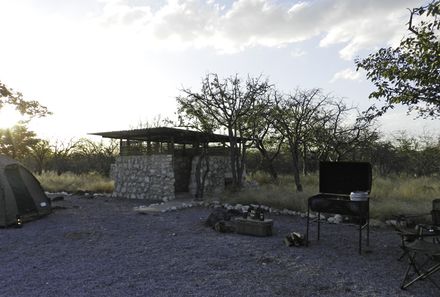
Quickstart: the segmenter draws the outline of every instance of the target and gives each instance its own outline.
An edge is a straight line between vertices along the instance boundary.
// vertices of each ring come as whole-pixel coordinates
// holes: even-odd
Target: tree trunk
[[[234,189],[235,190],[237,190],[239,186],[236,163],[237,155],[237,150],[236,152],[237,147],[237,143],[235,138],[233,134],[232,128],[228,128],[228,131],[230,143],[230,161],[232,177],[233,181],[232,181]]]
[[[303,188],[300,180],[300,176],[299,157],[299,152],[298,145],[296,144],[290,144],[291,147],[290,148],[292,156],[293,164],[293,170],[294,180],[297,190],[297,192],[302,192],[303,190]]]
[[[238,170],[237,174],[238,182],[237,184],[239,188],[241,188],[243,179],[244,169],[245,171],[246,148],[245,144],[241,144],[240,153],[237,157],[238,162],[237,165]]]
[[[270,159],[266,154],[265,156],[262,152],[263,162],[263,168],[268,172],[271,177],[272,180],[275,181],[277,180],[278,175],[273,163],[273,159]]]
[[[302,167],[303,175],[306,176],[307,176],[308,172],[307,161],[307,147],[305,143],[303,144],[302,161]]]
[[[210,169],[209,158],[207,154],[207,150],[206,146],[204,146],[201,151],[198,162],[197,162],[195,174],[196,184],[196,192],[195,196],[196,200],[203,200],[204,195],[206,178]],[[203,167],[202,169],[204,160],[206,165],[204,169]],[[202,173],[203,170],[203,175]]]

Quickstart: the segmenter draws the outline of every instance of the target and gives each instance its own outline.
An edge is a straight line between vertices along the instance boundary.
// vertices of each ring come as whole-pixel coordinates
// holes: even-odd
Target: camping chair
[[[440,286],[430,277],[436,272],[440,271],[440,242],[436,241],[426,241],[422,236],[410,243],[406,243],[403,247],[408,257],[408,266],[401,285],[402,290],[407,288],[419,280],[429,279],[436,287],[440,289]],[[436,231],[440,232],[440,227],[431,227],[436,229]],[[421,257],[425,258],[424,262],[420,262]]]
[[[320,213],[333,213],[355,217],[358,219],[359,231],[359,254],[361,254],[362,248],[362,230],[367,228],[367,247],[369,244],[369,199],[362,201],[358,201],[350,200],[350,193],[360,191],[370,193],[372,182],[372,169],[370,163],[364,162],[320,162],[319,167],[319,194],[313,196],[308,199],[307,226],[306,233],[306,245],[308,244],[309,234],[310,211],[317,211],[317,221],[318,225],[317,236],[318,241],[320,237]]]
[[[438,226],[440,226],[440,199],[434,199],[432,203],[432,209],[431,213],[433,225]]]
[[[407,228],[410,226],[403,226],[402,222],[407,222],[408,219],[412,221],[418,217],[426,216],[428,214],[416,215],[401,215],[397,217],[397,223],[394,227],[401,238],[401,247],[403,251],[402,255],[397,259],[399,260],[403,259],[408,253],[408,249],[405,248],[405,244],[406,245],[413,242],[417,239],[426,238],[430,238],[434,241],[440,242],[440,231],[437,229],[440,228],[440,199],[434,199],[432,203],[432,209],[431,213],[432,221],[432,225],[419,224],[414,228]]]

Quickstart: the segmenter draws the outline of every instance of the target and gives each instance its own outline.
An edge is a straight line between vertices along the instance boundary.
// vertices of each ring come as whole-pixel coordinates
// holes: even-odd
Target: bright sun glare
[[[21,120],[25,120],[25,117],[21,115],[18,111],[15,110],[15,108],[8,106],[4,106],[0,111],[0,129],[10,128],[16,124]]]

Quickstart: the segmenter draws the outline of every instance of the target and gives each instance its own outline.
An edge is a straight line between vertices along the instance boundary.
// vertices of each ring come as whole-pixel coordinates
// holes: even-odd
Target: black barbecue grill
[[[317,238],[319,241],[320,233],[320,213],[331,213],[349,216],[355,218],[359,226],[359,253],[361,253],[362,245],[362,232],[365,228],[367,232],[367,247],[369,244],[369,199],[363,200],[352,200],[349,194],[363,192],[369,194],[371,190],[372,180],[372,172],[371,165],[366,162],[320,162],[319,171],[319,194],[313,196],[308,199],[306,242],[308,243],[308,239],[310,219],[310,211],[317,212],[317,221],[318,225]]]

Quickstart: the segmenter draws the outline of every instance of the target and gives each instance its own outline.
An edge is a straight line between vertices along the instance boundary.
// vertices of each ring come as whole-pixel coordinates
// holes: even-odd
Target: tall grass
[[[440,197],[440,177],[421,177],[391,176],[389,177],[374,177],[370,201],[371,218],[385,219],[402,214],[428,214],[432,207],[432,200]],[[220,197],[221,202],[247,204],[262,204],[281,209],[286,208],[299,211],[307,211],[307,199],[318,192],[318,175],[301,176],[304,192],[297,192],[292,175],[281,175],[277,181],[273,182],[267,173],[257,172],[248,176],[249,181],[258,183],[258,187],[248,187],[239,192],[227,192]],[[72,192],[80,191],[101,192],[113,192],[114,184],[111,179],[94,172],[90,173],[77,175],[69,172],[58,175],[54,172],[46,172],[36,176],[46,191],[55,192],[63,191]]]
[[[257,172],[247,177],[249,181],[258,183],[258,187],[253,187],[247,188],[237,193],[228,192],[222,197],[222,202],[246,204],[261,204],[281,209],[285,208],[295,210],[299,210],[303,211],[307,209],[307,198],[317,192],[317,177],[313,175],[303,177],[304,192],[297,192],[294,183],[293,176],[287,175],[280,176],[276,182],[273,182],[267,174],[261,172]]]
[[[428,214],[432,208],[432,200],[436,198],[440,198],[440,179],[437,177],[415,177],[394,176],[390,177],[375,177],[373,181],[370,204],[371,214],[371,218],[385,219],[402,214]],[[237,193],[228,193],[222,198],[223,202],[244,204],[251,203],[262,204],[278,208],[286,208],[299,211],[307,211],[307,198],[318,192],[318,179],[317,175],[310,175],[301,177],[304,192],[296,192],[296,188],[292,176],[280,176],[279,181],[273,182],[267,174],[258,172],[249,176],[250,179],[260,184],[259,188],[249,188]]]
[[[62,173],[61,175],[57,175],[56,172],[49,171],[51,172],[44,172],[40,175],[36,175],[36,177],[40,182],[42,186],[45,191],[54,192],[59,192],[63,191],[70,192],[84,191],[91,192],[112,192],[114,187],[114,182],[109,178],[103,176],[95,172],[86,173],[82,174],[75,174],[70,172]]]
[[[381,219],[388,218],[400,214],[428,214],[432,208],[432,200],[440,197],[440,179],[437,177],[419,177],[397,176],[390,177],[381,177],[373,179],[373,183],[371,199],[370,203],[372,215]]]

